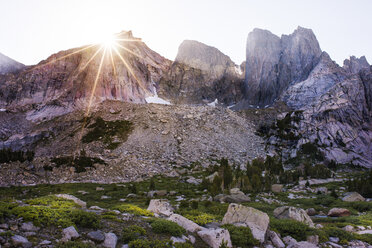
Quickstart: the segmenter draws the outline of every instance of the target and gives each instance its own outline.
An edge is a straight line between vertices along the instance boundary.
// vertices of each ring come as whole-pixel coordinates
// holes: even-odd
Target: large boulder
[[[74,201],[74,203],[75,203],[83,208],[86,208],[86,202],[83,201],[76,197],[72,195],[66,194],[57,194],[54,196],[61,198]]]
[[[341,217],[348,216],[350,215],[350,211],[348,209],[342,208],[333,208],[329,210],[328,215],[328,216],[333,217]]]
[[[190,220],[178,214],[173,214],[167,219],[174,222],[178,224],[178,225],[182,227],[189,232],[196,232],[202,230],[202,227]]]
[[[306,211],[300,208],[291,207],[287,206],[283,206],[283,207],[276,208],[274,211],[274,216],[279,219],[292,219],[297,221],[302,222],[310,226],[310,227],[314,227],[314,223],[306,212]]]
[[[95,242],[101,243],[102,242],[105,240],[105,234],[101,231],[92,231],[88,233],[87,236],[89,239]]]
[[[348,192],[350,193],[346,193],[346,195],[341,199],[344,201],[348,202],[365,201],[365,198],[358,193],[356,192]]]
[[[285,246],[285,245],[276,232],[272,231],[269,230],[268,233],[268,237],[271,241],[274,246],[274,247],[279,248],[284,248]]]
[[[74,228],[76,227],[71,226],[69,227],[68,227],[62,230],[63,235],[62,239],[63,241],[67,241],[75,239],[80,237],[80,236],[76,229]]]
[[[230,204],[226,213],[222,221],[222,224],[242,224],[249,227],[251,229],[253,237],[261,242],[264,242],[266,233],[269,223],[269,216],[265,213],[253,208],[237,204]]]
[[[282,192],[283,188],[283,184],[273,184],[271,187],[271,191],[277,193],[278,193]]]
[[[167,199],[154,199],[152,200],[151,200],[149,205],[147,209],[155,214],[167,216],[169,216],[172,214],[173,214],[174,209],[173,208]]]
[[[229,231],[225,229],[219,228],[217,229],[204,229],[198,232],[197,233],[203,241],[213,248],[219,248],[222,243],[226,243],[228,247],[232,247]]]

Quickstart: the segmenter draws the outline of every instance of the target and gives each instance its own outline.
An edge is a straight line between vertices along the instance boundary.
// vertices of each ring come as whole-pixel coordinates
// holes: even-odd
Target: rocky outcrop
[[[100,44],[91,45],[60,52],[51,56],[38,64],[16,74],[12,74],[0,77],[0,108],[11,110],[31,110],[34,115],[38,114],[42,118],[65,114],[75,108],[90,107],[90,100],[94,103],[101,102],[107,99],[138,103],[145,103],[145,98],[154,94],[154,82],[158,81],[165,71],[169,68],[170,62],[149,48],[140,39],[133,37],[132,33],[124,31],[116,35],[118,45],[113,48],[106,48]]]
[[[298,208],[286,206],[284,206],[282,207],[276,208],[273,213],[276,218],[281,219],[292,219],[297,221],[302,222],[310,226],[310,227],[314,227],[314,223],[313,222],[306,212],[305,210]]]
[[[236,224],[248,226],[251,230],[253,237],[261,242],[264,242],[266,233],[269,223],[269,216],[265,213],[258,210],[250,207],[246,207],[242,205],[234,204],[230,204],[226,213],[222,221],[222,224]]]
[[[350,58],[349,59],[345,59],[343,63],[343,68],[349,73],[354,74],[359,73],[362,69],[371,67],[367,61],[365,56],[361,56],[360,58],[356,58],[355,56],[350,56]]]
[[[290,35],[284,35],[280,38],[267,30],[255,29],[248,35],[246,55],[245,88],[245,105],[257,105],[263,107],[271,104],[286,90],[289,85],[302,81],[306,78],[318,62],[321,55],[321,51],[317,39],[311,30],[299,27]]]
[[[21,70],[25,68],[26,66],[12,59],[1,53],[0,54],[0,74],[13,73]]]

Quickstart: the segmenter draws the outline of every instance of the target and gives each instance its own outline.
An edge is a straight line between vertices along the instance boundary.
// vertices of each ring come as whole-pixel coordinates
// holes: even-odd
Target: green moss
[[[185,229],[177,224],[177,223],[163,219],[155,219],[151,224],[151,226],[154,232],[157,233],[169,234],[170,235],[179,237],[186,233]]]
[[[304,223],[289,219],[282,219],[270,218],[270,226],[271,230],[273,230],[281,234],[282,237],[288,236],[288,235],[296,239],[297,241],[306,240],[307,236],[313,234],[314,230]]]
[[[154,240],[140,239],[136,239],[138,240],[134,240],[129,243],[129,248],[172,248],[172,242],[168,240]]]
[[[82,141],[84,143],[89,143],[95,141],[102,141],[109,149],[113,149],[117,148],[120,143],[113,141],[115,136],[121,139],[122,142],[125,142],[133,129],[133,125],[132,122],[124,120],[108,121],[103,120],[101,117],[96,118],[95,123],[89,126],[88,125],[89,132],[83,136]]]
[[[259,245],[259,241],[254,238],[249,227],[237,227],[233,225],[229,224],[227,225],[223,225],[222,227],[227,229],[229,231],[232,243],[234,247],[238,247],[245,248],[257,246]]]
[[[146,231],[145,229],[141,227],[136,225],[132,225],[123,229],[121,238],[123,243],[128,243],[134,240],[136,240],[146,235]]]
[[[115,207],[113,208],[118,210],[121,212],[123,212],[133,214],[137,216],[148,216],[150,217],[155,215],[151,212],[145,209],[143,209],[135,205],[129,204],[122,204]]]

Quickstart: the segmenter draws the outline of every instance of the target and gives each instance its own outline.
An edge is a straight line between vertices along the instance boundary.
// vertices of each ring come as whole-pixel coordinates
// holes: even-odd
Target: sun
[[[109,35],[105,37],[104,38],[102,42],[101,41],[102,46],[106,49],[111,49],[116,48],[114,47],[118,44],[116,43],[117,41],[117,37],[114,35]]]

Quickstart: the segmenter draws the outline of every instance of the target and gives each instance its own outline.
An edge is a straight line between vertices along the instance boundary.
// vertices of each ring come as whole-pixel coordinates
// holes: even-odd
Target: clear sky
[[[267,29],[277,35],[292,33],[295,28],[299,25],[313,30],[319,40],[321,48],[329,53],[331,57],[340,64],[343,60],[351,55],[360,56],[365,55],[370,64],[372,60],[372,0],[201,0],[116,0],[0,0],[0,52],[25,64],[34,64],[56,52],[78,46],[99,42],[109,35],[124,30],[132,30],[134,35],[143,39],[150,48],[170,59],[175,58],[179,44],[185,39],[193,39],[215,47],[230,57],[239,65],[245,58],[245,47],[247,35],[255,27]]]

